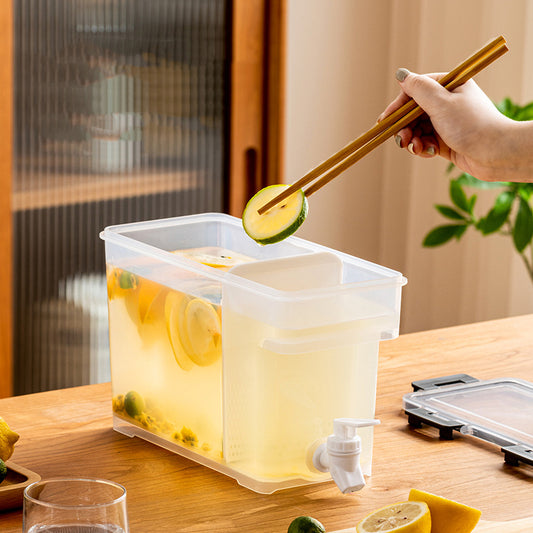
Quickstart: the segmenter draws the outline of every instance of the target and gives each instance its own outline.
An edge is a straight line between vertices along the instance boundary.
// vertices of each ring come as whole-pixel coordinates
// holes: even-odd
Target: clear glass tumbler
[[[57,533],[129,533],[126,504],[126,489],[121,485],[111,481],[99,479],[67,478],[55,478],[36,482],[28,486],[24,491],[23,514],[23,533],[32,533],[50,532]]]

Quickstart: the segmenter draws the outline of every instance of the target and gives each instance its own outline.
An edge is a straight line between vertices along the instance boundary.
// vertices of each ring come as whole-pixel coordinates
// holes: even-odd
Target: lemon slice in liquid
[[[193,362],[189,357],[182,343],[180,332],[180,327],[184,328],[183,319],[187,305],[191,299],[181,292],[173,291],[168,293],[165,302],[165,320],[167,329],[167,333],[171,344],[175,359],[178,364],[183,370],[188,371],[193,367]]]
[[[205,300],[200,298],[195,298],[188,303],[185,312],[185,329],[180,332],[186,334],[186,339],[184,345],[188,355],[193,362],[200,366],[209,366],[218,360],[222,353],[221,320],[214,306]]]

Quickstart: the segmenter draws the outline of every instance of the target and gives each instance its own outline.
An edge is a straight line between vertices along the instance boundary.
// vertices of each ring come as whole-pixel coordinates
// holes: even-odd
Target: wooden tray
[[[22,507],[23,501],[23,492],[26,486],[41,479],[39,475],[8,460],[6,464],[8,471],[6,478],[0,484],[0,511],[12,510]]]
[[[531,533],[533,530],[533,517],[505,522],[493,522],[481,520],[472,533]],[[333,532],[331,533],[356,533],[355,527],[353,528],[345,529]]]

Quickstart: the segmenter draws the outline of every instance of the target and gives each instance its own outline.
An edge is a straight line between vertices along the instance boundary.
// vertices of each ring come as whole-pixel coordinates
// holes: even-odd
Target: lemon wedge
[[[193,363],[185,350],[181,340],[180,329],[184,327],[184,320],[186,307],[190,300],[184,293],[173,291],[167,294],[165,301],[164,309],[167,332],[176,362],[183,370],[188,371],[193,367]]]
[[[432,533],[432,520],[429,508],[425,502],[410,501],[408,502],[401,502],[384,507],[375,511],[370,514],[357,524],[356,529],[357,533],[374,533],[378,532],[395,533]]]
[[[270,244],[278,242],[286,238],[295,232],[305,220],[308,210],[308,202],[303,191],[299,190],[261,215],[257,213],[259,209],[286,189],[290,185],[279,184],[269,186],[260,190],[249,200],[243,212],[242,218],[243,228],[250,237],[260,244]]]
[[[6,461],[12,456],[14,449],[14,444],[18,441],[19,437],[18,433],[17,433],[10,429],[10,428],[6,421],[0,416],[0,458],[2,461]]]
[[[413,501],[425,502],[430,510],[432,521],[432,533],[469,533],[476,527],[481,515],[481,511],[463,504],[416,489],[411,489],[408,500]]]
[[[188,303],[185,312],[185,326],[186,340],[184,344],[188,355],[194,363],[200,366],[209,366],[219,359],[222,353],[221,324],[220,317],[214,307],[210,303],[203,299],[199,298],[195,298]]]

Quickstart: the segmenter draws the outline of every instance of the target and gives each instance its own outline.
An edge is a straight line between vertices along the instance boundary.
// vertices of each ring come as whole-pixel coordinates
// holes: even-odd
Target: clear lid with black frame
[[[420,427],[424,424],[437,428],[442,439],[453,439],[453,431],[457,431],[464,435],[470,435],[500,446],[505,454],[505,461],[515,465],[520,461],[533,465],[533,383],[515,378],[505,378],[486,380],[479,380],[463,374],[413,382],[414,392],[403,396],[403,406],[412,427]]]

